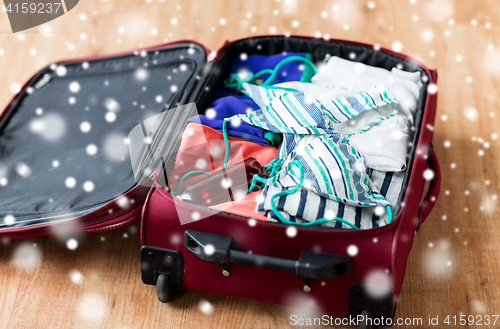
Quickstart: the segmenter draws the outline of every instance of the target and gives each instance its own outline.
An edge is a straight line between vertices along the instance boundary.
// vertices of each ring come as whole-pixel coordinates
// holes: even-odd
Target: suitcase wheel
[[[361,313],[361,314],[365,320],[361,322],[359,325],[359,329],[372,329],[373,327],[372,322],[368,323],[368,321],[366,321],[366,319],[370,318],[373,319],[373,314],[371,311],[363,310]]]
[[[169,276],[165,274],[159,274],[157,279],[156,286],[156,292],[158,300],[163,303],[167,303],[171,301],[173,298],[173,293],[171,285]]]

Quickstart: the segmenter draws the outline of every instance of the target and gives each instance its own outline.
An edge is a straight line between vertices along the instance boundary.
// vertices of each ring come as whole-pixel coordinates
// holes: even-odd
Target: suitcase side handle
[[[234,264],[239,264],[270,269],[296,274],[300,278],[307,284],[316,280],[324,280],[349,275],[352,271],[352,259],[347,256],[340,255],[303,249],[298,260],[293,260],[250,253],[235,250],[230,248],[233,243],[233,238],[230,236],[187,230],[184,233],[184,246],[190,251],[203,260],[217,263],[223,270],[223,274],[228,276],[228,269]]]
[[[429,215],[433,208],[437,200],[440,191],[441,183],[441,173],[439,163],[435,152],[431,143],[429,146],[429,152],[427,160],[428,168],[434,172],[434,176],[430,183],[427,193],[424,199],[419,208],[419,223],[417,228],[417,232],[420,227]]]

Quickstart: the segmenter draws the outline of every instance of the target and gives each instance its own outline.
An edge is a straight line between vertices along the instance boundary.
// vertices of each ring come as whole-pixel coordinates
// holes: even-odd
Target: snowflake
[[[86,151],[88,155],[93,155],[97,154],[98,149],[96,145],[92,144],[90,144],[86,147]]]
[[[10,89],[12,93],[18,93],[21,89],[21,85],[18,83],[12,83]]]
[[[357,246],[355,245],[349,245],[347,249],[347,254],[352,257],[356,256],[358,254],[359,250]]]
[[[33,244],[27,242],[23,242],[16,247],[15,248],[12,255],[11,262],[12,266],[18,269],[27,270],[31,270],[35,269],[37,265],[41,262],[42,258],[42,254],[40,250]]]
[[[422,32],[422,39],[427,42],[429,42],[433,40],[434,36],[433,30],[427,29]]]
[[[7,225],[13,225],[15,222],[15,217],[13,215],[9,214],[4,217],[4,224]]]
[[[72,271],[71,271],[69,276],[70,276],[71,281],[76,284],[81,284],[83,281],[83,276],[79,271],[75,270],[74,270]]]
[[[71,189],[75,187],[77,183],[76,179],[73,177],[67,177],[65,181],[65,183],[66,187]]]
[[[67,239],[66,245],[69,250],[73,250],[77,249],[78,245],[78,243],[76,239],[72,238],[68,240]]]
[[[21,162],[16,164],[15,169],[16,171],[21,177],[26,178],[30,176],[31,176],[32,172],[30,167],[26,164]]]
[[[403,46],[401,42],[399,41],[394,41],[392,45],[392,49],[396,52],[400,52],[403,48]]]
[[[91,128],[91,124],[89,122],[85,121],[80,124],[80,129],[83,133],[87,133],[90,132]]]
[[[214,308],[212,304],[208,301],[203,299],[199,301],[198,306],[199,310],[203,313],[207,315],[209,315],[213,314],[214,310]]]
[[[215,247],[213,245],[209,244],[207,244],[204,248],[203,250],[205,254],[209,256],[214,254],[215,252]]]
[[[292,238],[296,236],[298,232],[296,228],[293,226],[289,226],[286,230],[286,235],[291,238]]]
[[[84,296],[79,306],[79,313],[80,317],[90,321],[95,321],[100,319],[104,317],[108,313],[106,304],[104,300],[100,297],[92,294],[93,295],[88,295]]]
[[[83,185],[83,188],[85,192],[92,192],[94,189],[94,183],[91,181],[85,181]]]

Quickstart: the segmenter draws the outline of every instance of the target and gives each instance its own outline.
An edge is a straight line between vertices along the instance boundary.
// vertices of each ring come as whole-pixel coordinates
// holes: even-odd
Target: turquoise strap
[[[227,133],[227,128],[226,126],[227,122],[227,118],[225,118],[222,124],[222,130],[225,148],[225,152],[223,165],[222,167],[223,169],[226,168],[229,156],[229,143]]]
[[[202,171],[196,170],[195,171],[191,171],[182,176],[178,183],[178,194],[182,193],[181,192],[181,185],[184,180],[188,177],[192,175],[199,174],[210,175],[211,173],[206,171]]]
[[[393,218],[392,211],[391,207],[389,206],[386,207],[386,208],[388,216],[388,224],[390,224],[391,223]]]
[[[234,89],[241,90],[243,83],[252,83],[256,80],[264,75],[270,75],[260,86],[265,86],[271,84],[275,80],[280,69],[285,65],[291,62],[299,61],[307,64],[310,69],[311,69],[315,75],[318,71],[314,63],[309,59],[304,57],[298,56],[291,56],[285,58],[278,62],[274,69],[265,69],[260,71],[255,74],[251,72],[239,73],[233,73],[223,82],[224,86],[230,89]],[[291,88],[281,88],[287,90],[289,89],[295,91],[297,91]]]

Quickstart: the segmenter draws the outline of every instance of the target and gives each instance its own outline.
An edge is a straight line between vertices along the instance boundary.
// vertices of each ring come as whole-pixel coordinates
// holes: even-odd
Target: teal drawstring
[[[226,169],[229,156],[229,143],[227,135],[226,120],[225,118],[222,124],[223,137],[224,137],[225,152],[224,159],[222,169]],[[211,173],[206,171],[196,170],[195,171],[191,171],[182,176],[178,183],[178,194],[182,193],[181,192],[181,186],[183,181],[188,177],[192,175],[199,174],[210,175]]]
[[[230,89],[234,89],[241,90],[243,83],[252,83],[259,78],[265,75],[270,75],[261,85],[269,85],[275,80],[278,73],[281,68],[285,65],[291,62],[298,61],[302,62],[306,64],[313,70],[315,75],[318,71],[314,63],[310,60],[304,57],[298,56],[291,56],[283,59],[272,69],[265,69],[260,71],[255,74],[250,72],[239,73],[235,73],[231,74],[229,78],[223,81],[224,86]],[[292,89],[290,88],[282,88],[285,89]]]
[[[210,175],[211,173],[206,171],[194,170],[196,171],[191,171],[182,176],[178,183],[178,194],[182,193],[181,192],[181,186],[183,181],[188,177],[192,175],[199,174]]]
[[[386,208],[388,216],[388,224],[390,224],[392,220],[392,210],[390,206],[387,206]]]
[[[261,177],[256,174],[254,174],[252,178],[252,182],[249,188],[247,193],[248,193],[252,192],[255,187],[257,183],[257,182],[264,183],[264,185],[267,181],[267,179]],[[260,190],[260,187],[259,188]]]
[[[229,156],[229,143],[227,133],[227,129],[226,125],[227,121],[227,118],[225,118],[222,124],[222,130],[225,148],[225,152],[223,164],[222,169],[224,169],[226,168]]]

